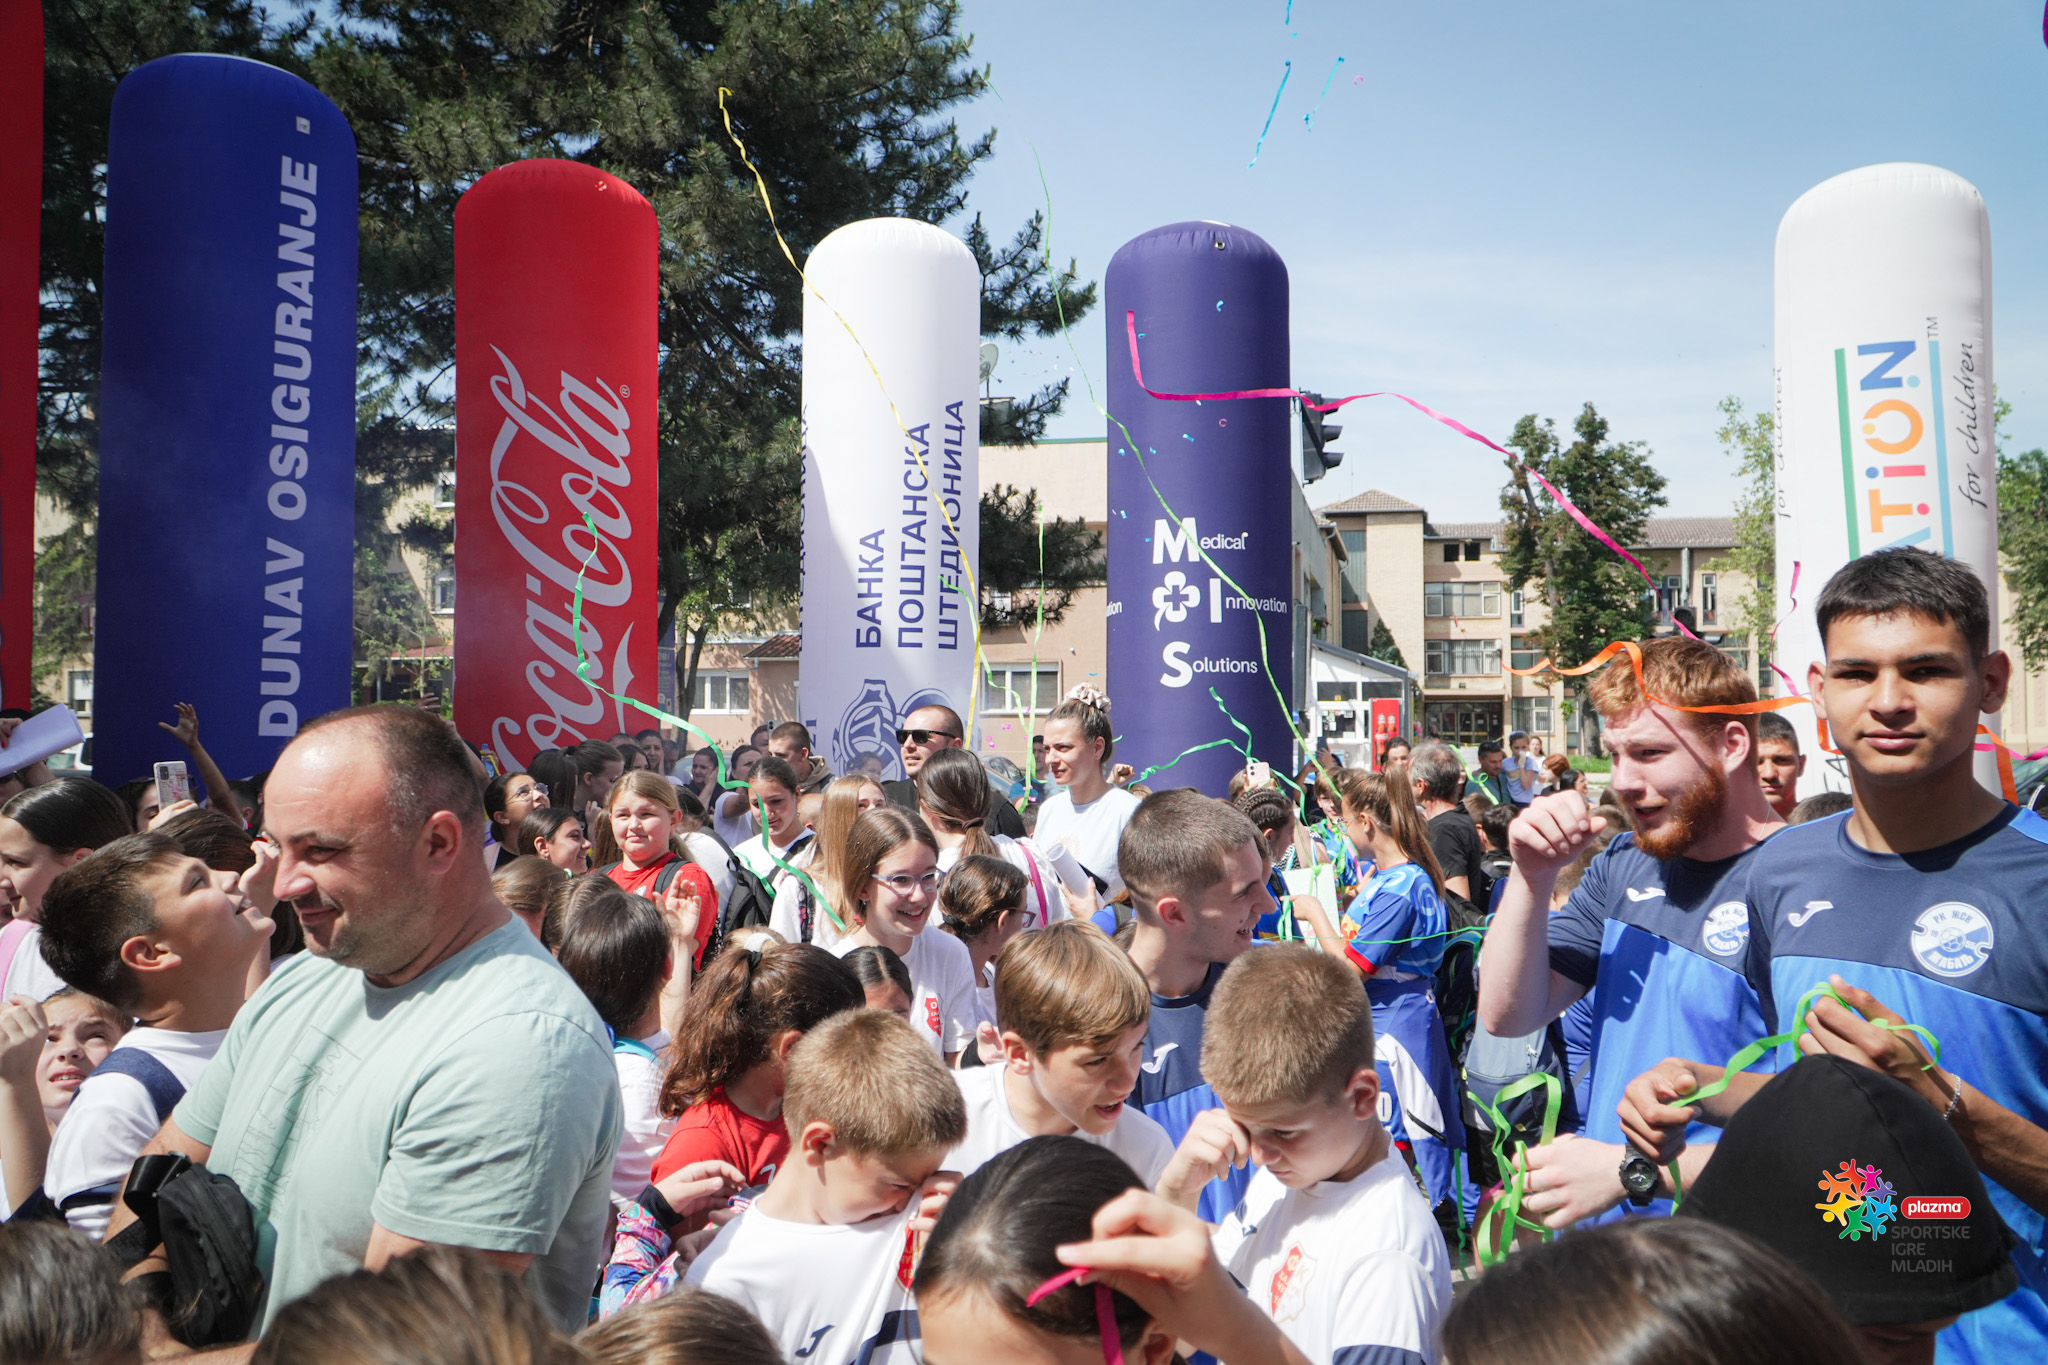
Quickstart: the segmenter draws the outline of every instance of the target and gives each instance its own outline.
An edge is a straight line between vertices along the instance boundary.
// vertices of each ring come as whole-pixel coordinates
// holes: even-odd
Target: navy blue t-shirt
[[[1608,1144],[1625,1142],[1616,1109],[1628,1083],[1671,1055],[1719,1063],[1766,1033],[1758,994],[1744,975],[1751,931],[1745,889],[1760,845],[1718,862],[1652,858],[1624,831],[1595,858],[1564,906],[1549,919],[1550,964],[1554,971],[1591,989],[1591,1075],[1586,1085],[1585,1136]],[[1719,1130],[1697,1122],[1688,1128],[1688,1142],[1714,1143]],[[1669,1213],[1669,1202],[1659,1200],[1650,1210]],[[1776,1069],[1769,1058],[1758,1069]]]
[[[1223,1106],[1201,1074],[1200,1062],[1206,1006],[1226,965],[1213,963],[1205,980],[1195,993],[1184,997],[1152,996],[1152,1009],[1141,1062],[1135,1099],[1142,1111],[1162,1125],[1177,1147],[1200,1112]],[[1208,1223],[1220,1223],[1242,1198],[1254,1169],[1249,1165],[1228,1171],[1208,1184],[1200,1194],[1199,1213]]]
[[[1809,990],[1835,973],[1941,1040],[1941,1065],[2032,1124],[2048,1126],[2048,820],[2010,805],[1998,817],[1962,840],[1903,856],[1873,853],[1849,838],[1847,813],[1791,829],[1770,840],[1753,863],[1749,886],[1753,932],[1747,960],[1772,1032],[1794,1026],[1788,1014]],[[1986,1175],[1992,1202],[2019,1242],[2012,1252],[2022,1283],[2012,1297],[1965,1317],[1940,1335],[1940,1362],[2008,1362],[2037,1356],[2048,1341],[2048,1221]],[[1786,1064],[1797,1055],[1789,1043],[1781,1051]]]

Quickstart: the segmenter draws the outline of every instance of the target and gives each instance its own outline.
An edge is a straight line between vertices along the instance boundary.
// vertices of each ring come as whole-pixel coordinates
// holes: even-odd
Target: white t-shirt
[[[42,1002],[66,985],[48,965],[41,952],[41,930],[39,924],[31,926],[19,941],[14,958],[7,968],[4,983],[0,983],[0,1004],[17,994]]]
[[[971,956],[957,938],[942,929],[928,927],[914,938],[902,958],[913,984],[910,1022],[922,1037],[927,1035],[941,1054],[960,1052],[973,1045],[979,1017]],[[843,959],[862,945],[850,935],[828,949]]]
[[[77,1090],[53,1138],[46,1168],[45,1191],[59,1205],[69,1197],[125,1179],[136,1157],[162,1126],[157,1111],[140,1079],[100,1069],[87,1077]],[[163,1064],[187,1090],[192,1088],[227,1036],[227,1030],[176,1032],[140,1026],[127,1033],[109,1054],[110,1060],[129,1048],[144,1051]],[[71,1225],[95,1240],[102,1238],[112,1210],[112,1201],[84,1204],[66,1212]]]
[[[1118,870],[1118,841],[1141,799],[1122,788],[1111,787],[1097,800],[1084,806],[1075,804],[1066,789],[1057,792],[1042,803],[1032,838],[1041,847],[1048,848],[1065,841],[1086,869],[1106,881],[1112,897],[1124,889]]]
[[[1379,1358],[1369,1348],[1380,1347],[1387,1359],[1436,1361],[1439,1327],[1452,1302],[1449,1263],[1441,1232],[1401,1158],[1391,1153],[1354,1179],[1291,1191],[1263,1167],[1255,1174],[1240,1205],[1217,1227],[1211,1243],[1220,1261],[1298,1348],[1312,1360]]]
[[[790,875],[778,866],[776,858],[797,867],[807,867],[816,841],[807,827],[791,843],[798,850],[793,856],[786,845],[771,845],[766,833],[757,834],[735,845],[733,852],[743,864],[772,889],[779,880],[787,880]]]
[[[914,1202],[899,1213],[853,1225],[806,1224],[773,1218],[754,1207],[725,1225],[684,1274],[685,1285],[730,1298],[752,1311],[776,1338],[786,1359],[817,1365],[862,1361],[877,1365],[913,1365],[919,1358],[920,1339],[909,1287],[917,1242],[909,1225]]]
[[[742,800],[737,818],[729,818],[722,812],[727,797],[737,795],[744,798],[744,793],[718,792],[715,797],[711,814],[713,830],[730,846],[735,847],[757,836],[759,832],[758,819],[750,802]]]
[[[613,1206],[621,1208],[635,1199],[650,1180],[652,1164],[664,1146],[676,1119],[659,1114],[659,1101],[665,1072],[659,1056],[671,1041],[667,1031],[659,1030],[639,1041],[657,1055],[653,1060],[631,1051],[614,1049],[614,1058],[622,1097],[624,1126],[612,1169],[611,1190]]]
[[[1007,1073],[1006,1065],[998,1064],[955,1072],[967,1112],[967,1134],[962,1143],[948,1154],[942,1168],[967,1176],[1000,1153],[1027,1140],[1032,1134],[1025,1131],[1014,1116],[1003,1080]],[[1176,1149],[1161,1125],[1127,1101],[1110,1133],[1099,1137],[1077,1129],[1071,1136],[1105,1148],[1124,1159],[1148,1188],[1154,1186]]]
[[[792,943],[806,941],[802,932],[802,900],[807,891],[798,879],[784,874],[774,888],[774,898],[769,927]],[[846,935],[836,927],[821,904],[813,897],[810,943],[833,951]],[[814,844],[803,848],[791,864],[809,868]]]

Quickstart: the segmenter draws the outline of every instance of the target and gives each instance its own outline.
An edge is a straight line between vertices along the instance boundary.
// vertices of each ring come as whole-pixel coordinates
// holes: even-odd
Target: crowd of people
[[[287,1362],[1123,1362],[1294,1363],[2013,1362],[2048,1344],[2047,824],[1977,783],[1978,717],[2001,706],[2011,667],[1990,647],[1986,594],[1968,567],[1908,548],[1852,561],[1815,604],[1826,658],[1806,681],[1851,792],[1798,799],[1807,756],[1737,663],[1696,639],[1657,639],[1589,685],[1611,767],[1604,788],[1524,734],[1479,747],[1473,767],[1444,742],[1392,740],[1362,768],[1319,754],[1292,777],[1250,762],[1224,793],[1130,782],[1103,694],[1078,688],[1049,714],[1023,799],[968,748],[961,716],[932,705],[901,718],[901,780],[830,771],[801,723],[765,726],[727,756],[652,729],[535,754],[521,770],[417,707],[363,706],[305,724],[267,774],[230,782],[207,757],[190,707],[162,725],[192,756],[204,805],[35,766],[0,777],[0,1174],[0,1360],[125,1362],[173,1356]]]

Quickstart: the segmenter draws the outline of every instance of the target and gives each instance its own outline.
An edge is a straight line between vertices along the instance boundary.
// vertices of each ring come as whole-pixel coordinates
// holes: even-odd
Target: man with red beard
[[[1497,1037],[1521,1036],[1541,1029],[1590,990],[1594,1018],[1590,1093],[1585,1132],[1532,1149],[1523,1208],[1555,1229],[1600,1216],[1626,1203],[1626,1213],[1669,1213],[1669,1173],[1627,1147],[1616,1110],[1625,1088],[1640,1073],[1668,1056],[1724,1058],[1766,1033],[1759,997],[1743,975],[1750,927],[1745,896],[1750,855],[1782,825],[1759,787],[1756,716],[1672,709],[1754,702],[1754,686],[1729,656],[1698,640],[1666,637],[1642,645],[1642,688],[1624,659],[1602,671],[1589,688],[1612,760],[1611,788],[1634,823],[1594,859],[1561,910],[1549,914],[1556,876],[1607,824],[1575,790],[1538,798],[1509,828],[1513,869],[1484,946],[1479,976],[1481,1022]],[[1711,1156],[1712,1129],[1696,1124],[1680,1168],[1688,1176]]]

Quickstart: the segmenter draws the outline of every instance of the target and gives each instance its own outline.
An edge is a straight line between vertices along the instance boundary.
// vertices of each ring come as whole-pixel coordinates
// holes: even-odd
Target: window
[[[452,508],[455,504],[456,474],[452,471],[444,471],[436,476],[433,493],[433,505],[438,509]]]
[[[1425,703],[1425,732],[1453,746],[1473,746],[1488,740],[1499,740],[1502,736],[1501,717],[1502,709],[1499,702],[1448,701]]]
[[[1512,628],[1519,628],[1525,625],[1525,615],[1524,594],[1521,590],[1510,593],[1509,616],[1509,623]]]
[[[1500,648],[1497,640],[1455,640],[1433,639],[1425,641],[1425,667],[1428,674],[1479,676],[1499,675],[1500,670]]]
[[[1469,540],[1464,543],[1464,559],[1469,562],[1476,562],[1480,559],[1487,542],[1480,540]]]
[[[1348,604],[1364,604],[1366,591],[1366,532],[1358,530],[1341,531],[1341,542],[1348,556],[1341,569],[1341,602]]]
[[[992,667],[988,670],[985,710],[1001,713],[1045,713],[1059,703],[1061,697],[1058,668],[1039,668],[1035,674],[1036,684],[1034,691],[1034,672],[1029,666],[1013,668]]]
[[[1718,603],[1717,573],[1708,572],[1700,574],[1700,619],[1702,624],[1712,624],[1717,621]]]
[[[1425,615],[1433,618],[1454,617],[1498,617],[1500,613],[1500,585],[1498,581],[1488,582],[1470,582],[1430,583],[1425,585]]]
[[[1460,548],[1457,542],[1452,541],[1443,543],[1443,561],[1449,563],[1459,562],[1460,556]]]
[[[1511,666],[1520,669],[1532,669],[1540,662],[1542,655],[1541,643],[1534,637],[1517,635],[1512,638]]]
[[[93,672],[89,669],[75,669],[66,671],[66,686],[67,706],[77,714],[81,721],[88,721],[91,715],[93,696]]]
[[[1358,683],[1354,681],[1327,681],[1319,680],[1316,684],[1316,700],[1320,703],[1347,701],[1355,702],[1358,698]]]
[[[749,709],[750,679],[746,673],[699,672],[694,679],[691,710],[695,712],[745,712]]]
[[[452,569],[443,569],[436,572],[431,582],[432,609],[435,614],[444,615],[452,614],[455,602],[455,579]]]
[[[1348,610],[1342,613],[1341,634],[1341,645],[1344,649],[1361,654],[1371,654],[1371,617],[1369,612],[1364,610]]]
[[[1549,736],[1552,732],[1552,700],[1549,696],[1515,697],[1512,704],[1513,729],[1525,731],[1531,734]]]

